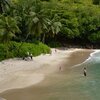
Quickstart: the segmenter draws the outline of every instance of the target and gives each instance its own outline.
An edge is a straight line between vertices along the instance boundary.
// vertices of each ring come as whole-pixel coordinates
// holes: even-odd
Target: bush
[[[1,60],[5,59],[6,55],[6,53],[5,48],[6,48],[4,44],[0,44],[0,60]]]
[[[7,59],[8,58],[19,57],[23,57],[27,56],[27,52],[32,53],[34,57],[35,56],[42,54],[40,53],[47,54],[45,53],[50,53],[50,48],[46,45],[42,44],[44,43],[39,42],[38,44],[32,43],[27,43],[23,42],[25,43],[10,42],[8,45],[4,44],[0,44],[0,60]]]

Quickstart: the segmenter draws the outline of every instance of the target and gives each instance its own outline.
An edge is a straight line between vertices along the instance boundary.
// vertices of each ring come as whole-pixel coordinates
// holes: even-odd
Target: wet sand
[[[62,64],[59,65],[63,68],[61,69],[63,70],[59,71],[59,68],[55,70],[58,70],[54,73],[47,74],[47,75],[44,81],[41,82],[32,86],[25,88],[21,89],[17,89],[9,90],[0,94],[0,96],[7,99],[8,100],[57,100],[55,99],[49,99],[52,98],[52,97],[57,95],[56,92],[59,91],[58,87],[61,87],[62,87],[64,83],[62,83],[63,80],[67,80],[65,81],[69,80],[72,74],[70,74],[71,68],[71,66],[82,63],[83,62],[88,58],[91,52],[94,52],[91,50],[80,50],[73,52],[67,59],[65,56],[65,59]],[[52,94],[53,91],[57,91],[55,92]],[[42,71],[40,70],[41,71],[36,71],[38,72]],[[56,84],[56,89],[55,87]],[[67,99],[70,100],[72,99]],[[59,85],[60,83],[60,86]]]

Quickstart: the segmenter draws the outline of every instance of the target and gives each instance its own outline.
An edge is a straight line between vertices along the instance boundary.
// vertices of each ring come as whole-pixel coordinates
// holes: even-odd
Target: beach
[[[27,88],[31,86],[33,86],[37,84],[42,84],[40,83],[44,81],[43,80],[47,79],[47,77],[55,73],[59,73],[60,69],[61,71],[68,70],[65,72],[69,71],[72,66],[79,64],[85,61],[89,56],[92,51],[93,53],[93,50],[81,49],[71,49],[65,50],[57,49],[56,53],[54,48],[53,50],[52,48],[52,54],[41,55],[36,57],[33,57],[33,60],[25,61],[20,59],[20,60],[16,58],[17,59],[11,59],[0,62],[0,93],[1,98],[2,96],[5,97],[4,94],[9,92],[11,89],[15,89],[13,90],[16,91],[16,89],[22,89]],[[11,98],[6,100],[18,100],[10,97]],[[29,99],[25,99],[23,100],[27,100]],[[61,67],[61,69],[58,68]]]

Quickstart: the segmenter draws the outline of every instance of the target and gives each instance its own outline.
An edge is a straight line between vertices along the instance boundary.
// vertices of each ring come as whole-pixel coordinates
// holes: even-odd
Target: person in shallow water
[[[84,66],[84,76],[87,76],[86,66],[85,68]]]

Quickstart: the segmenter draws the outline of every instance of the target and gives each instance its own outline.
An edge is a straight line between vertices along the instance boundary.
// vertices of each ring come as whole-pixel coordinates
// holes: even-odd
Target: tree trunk
[[[2,6],[0,4],[0,12],[2,15],[3,11]]]
[[[42,42],[45,43],[45,33],[44,33],[42,38]]]

